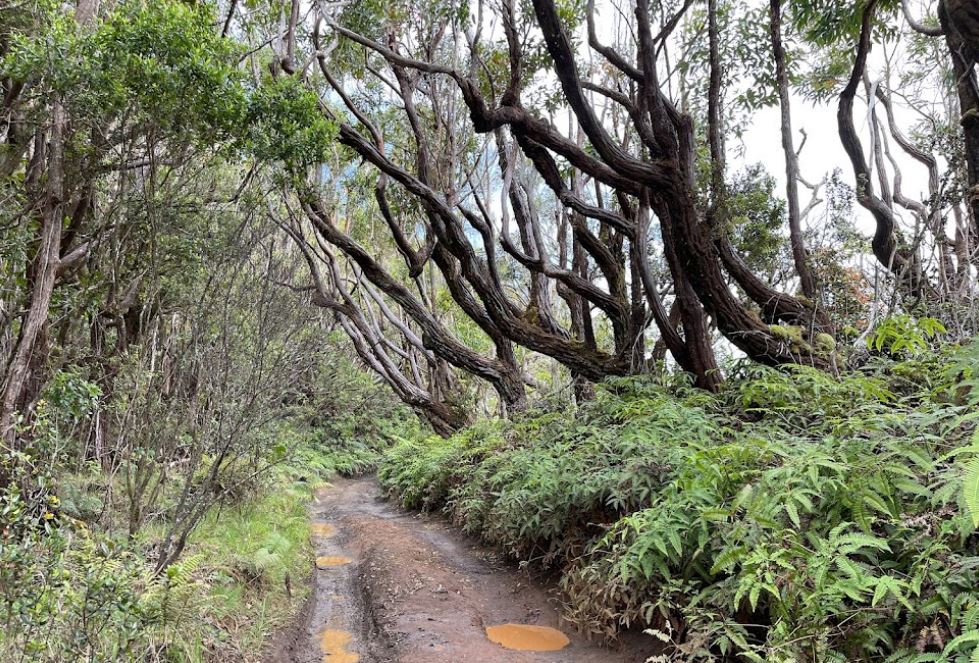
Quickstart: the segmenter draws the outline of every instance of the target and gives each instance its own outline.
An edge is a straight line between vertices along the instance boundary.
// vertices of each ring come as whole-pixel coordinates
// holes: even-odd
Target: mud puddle
[[[318,492],[313,509],[312,534],[316,551],[313,597],[304,632],[278,663],[639,663],[651,654],[651,638],[637,638],[612,651],[584,640],[559,620],[558,612],[548,592],[526,575],[504,564],[496,555],[472,543],[438,519],[407,514],[380,499],[380,491],[373,479],[341,480]]]

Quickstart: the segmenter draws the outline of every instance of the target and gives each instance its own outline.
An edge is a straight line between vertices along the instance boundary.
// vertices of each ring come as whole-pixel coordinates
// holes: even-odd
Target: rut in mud
[[[473,544],[438,519],[407,514],[380,500],[378,487],[372,479],[340,480],[318,493],[312,516],[317,558],[313,596],[304,634],[296,640],[283,660],[294,663],[630,663],[643,662],[650,654],[651,638],[642,637],[611,650],[583,640],[559,622],[558,613],[547,591],[523,574],[507,566],[498,556]]]

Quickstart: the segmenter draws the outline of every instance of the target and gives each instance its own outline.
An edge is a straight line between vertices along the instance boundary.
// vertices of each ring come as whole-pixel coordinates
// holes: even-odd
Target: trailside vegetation
[[[620,377],[601,384],[594,399],[576,411],[534,412],[506,421],[487,422],[447,439],[406,439],[388,452],[380,468],[381,483],[406,507],[443,511],[465,530],[504,549],[515,559],[559,573],[567,620],[609,639],[625,628],[644,628],[664,645],[661,660],[842,661],[974,661],[979,637],[976,469],[979,342],[963,348],[944,348],[938,355],[900,361],[877,356],[840,381],[810,367],[768,368],[742,364],[726,388],[713,395],[682,382]]]

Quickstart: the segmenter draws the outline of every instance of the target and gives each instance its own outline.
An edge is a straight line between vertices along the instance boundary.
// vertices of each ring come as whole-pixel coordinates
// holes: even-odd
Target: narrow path
[[[603,649],[568,632],[569,643],[559,651],[537,652],[512,650],[490,641],[485,628],[506,624],[533,625],[524,646],[564,645],[564,636],[549,629],[560,629],[558,614],[545,589],[506,565],[495,555],[475,545],[437,519],[405,513],[380,499],[379,488],[372,479],[340,480],[319,492],[313,512],[314,535],[319,563],[315,578],[315,593],[304,638],[297,642],[287,660],[293,663],[638,663],[646,659],[651,638],[645,637],[617,650]]]

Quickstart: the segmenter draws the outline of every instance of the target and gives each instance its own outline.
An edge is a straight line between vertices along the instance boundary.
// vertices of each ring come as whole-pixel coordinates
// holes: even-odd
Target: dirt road
[[[314,597],[304,633],[284,653],[282,660],[294,663],[635,663],[645,660],[648,637],[642,637],[617,650],[609,650],[583,640],[566,627],[562,635],[558,614],[546,591],[527,576],[507,566],[496,555],[468,541],[438,519],[407,514],[380,500],[378,487],[372,479],[340,480],[319,492],[312,516],[318,558]],[[486,628],[494,638],[507,644],[510,649],[490,640]]]

